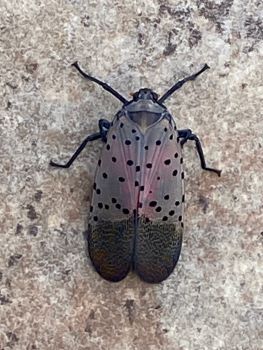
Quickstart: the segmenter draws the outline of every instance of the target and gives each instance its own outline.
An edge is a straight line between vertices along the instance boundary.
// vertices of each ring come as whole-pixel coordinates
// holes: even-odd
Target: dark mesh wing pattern
[[[133,219],[127,220],[123,220],[118,222],[104,221],[99,221],[95,226],[90,224],[88,235],[88,249],[91,260],[97,272],[105,279],[113,282],[117,282],[123,279],[127,275],[130,270],[133,250],[134,234],[134,228]]]
[[[182,244],[182,236],[183,230],[180,224],[157,222],[146,222],[145,218],[141,218],[139,221],[138,229],[140,233],[137,237],[136,244],[135,263],[134,267],[141,279],[149,283],[159,283],[166,279],[172,272],[179,258]]]

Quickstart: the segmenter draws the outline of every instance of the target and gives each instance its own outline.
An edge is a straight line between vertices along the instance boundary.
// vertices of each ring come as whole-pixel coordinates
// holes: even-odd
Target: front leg
[[[112,124],[108,120],[104,119],[100,119],[98,125],[99,123],[99,128],[101,136],[103,142],[106,142],[107,140],[107,133]]]
[[[110,127],[111,123],[106,120],[101,119],[100,121],[99,119],[99,132],[93,134],[88,136],[81,144],[66,164],[62,164],[56,163],[51,160],[50,163],[51,166],[56,167],[65,168],[69,168],[82,151],[84,149],[88,142],[95,141],[93,140],[102,139],[106,143],[106,139],[107,133]]]
[[[201,143],[197,135],[193,134],[191,130],[189,129],[186,129],[182,130],[178,130],[179,138],[182,138],[181,143],[182,146],[189,140],[195,141],[195,143],[200,160],[201,165],[202,169],[213,172],[217,173],[218,176],[221,176],[221,170],[216,169],[207,167]]]

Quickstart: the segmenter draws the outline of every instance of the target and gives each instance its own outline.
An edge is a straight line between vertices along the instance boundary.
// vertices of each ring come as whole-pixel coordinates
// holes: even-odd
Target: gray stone
[[[150,1],[42,1],[14,1],[0,0],[0,98],[0,191],[1,195],[0,276],[0,349],[23,349],[142,350],[257,350],[262,349],[262,251],[263,217],[262,192],[263,184],[262,51],[263,27],[259,0],[193,1],[154,0]],[[184,147],[186,183],[186,203],[184,243],[179,263],[169,279],[158,285],[149,285],[142,282],[132,273],[120,283],[112,284],[101,279],[86,256],[83,233],[87,228],[87,218],[94,171],[102,144],[97,141],[87,147],[71,169],[65,170],[49,168],[49,160],[66,161],[86,135],[96,131],[99,118],[111,119],[120,106],[118,101],[97,86],[81,78],[70,65],[75,60],[89,73],[107,82],[126,97],[141,87],[150,87],[161,95],[176,81],[200,69],[205,62],[212,68],[195,81],[187,84],[166,102],[180,128],[191,128],[201,139],[208,164],[223,169],[221,178],[201,170],[194,146],[188,143]]]

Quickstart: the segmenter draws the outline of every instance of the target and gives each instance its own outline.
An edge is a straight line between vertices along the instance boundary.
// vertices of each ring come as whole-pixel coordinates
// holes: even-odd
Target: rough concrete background
[[[110,1],[0,0],[0,92],[1,96],[0,181],[1,204],[0,267],[0,349],[29,350],[55,349],[172,350],[226,349],[258,350],[263,348],[262,295],[263,177],[262,58],[263,40],[262,4],[259,0],[195,1],[138,1],[118,0]],[[202,171],[193,145],[188,144],[185,149],[187,207],[185,220],[186,224],[182,254],[176,270],[167,281],[158,285],[145,284],[132,274],[119,284],[111,284],[101,279],[94,271],[86,255],[83,234],[87,227],[87,217],[93,176],[100,149],[99,141],[89,145],[70,170],[51,169],[48,164],[50,159],[63,161],[68,159],[84,137],[97,129],[98,118],[112,118],[120,106],[118,101],[98,87],[82,79],[69,65],[78,59],[85,70],[106,81],[126,96],[141,87],[151,87],[161,94],[177,80],[198,70],[206,62],[211,66],[210,70],[175,94],[167,103],[180,128],[190,127],[201,137],[208,164],[224,169],[221,177]]]

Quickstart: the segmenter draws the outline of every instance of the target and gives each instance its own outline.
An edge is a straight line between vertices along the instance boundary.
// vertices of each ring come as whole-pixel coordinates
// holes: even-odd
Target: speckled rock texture
[[[0,0],[0,96],[0,169],[1,220],[0,251],[0,350],[7,350],[109,350],[259,350],[263,348],[262,253],[263,219],[263,166],[262,67],[263,40],[262,2],[257,0],[195,1],[191,0],[111,1]],[[102,280],[93,269],[87,256],[84,234],[87,229],[88,210],[94,173],[101,146],[97,141],[89,145],[70,170],[60,170],[49,167],[49,160],[66,161],[87,135],[96,131],[99,118],[112,118],[121,105],[115,98],[92,83],[82,79],[70,65],[75,60],[88,72],[106,81],[125,96],[143,87],[151,87],[161,95],[176,81],[200,69],[205,62],[212,68],[193,82],[189,82],[166,103],[175,117],[179,128],[191,128],[201,138],[208,164],[223,169],[222,177],[201,170],[194,145],[189,142],[184,148],[186,183],[186,204],[183,250],[177,267],[169,279],[158,285],[146,284],[132,273],[122,282],[114,284]]]

